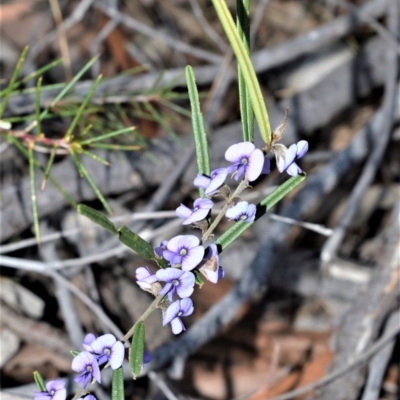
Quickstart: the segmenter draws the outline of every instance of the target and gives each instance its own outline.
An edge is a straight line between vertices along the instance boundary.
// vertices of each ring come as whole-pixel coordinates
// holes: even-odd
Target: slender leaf
[[[46,183],[52,166],[54,162],[54,161],[58,146],[54,146],[50,154],[50,156],[45,170],[41,186],[41,187],[42,192],[45,188]]]
[[[133,127],[127,127],[129,128],[125,128],[115,131],[111,132],[95,137],[79,142],[81,146],[85,145],[111,138],[128,132],[131,132],[137,128]]]
[[[186,66],[185,70],[192,115],[192,127],[196,152],[198,171],[200,174],[210,175],[210,162],[209,149],[207,141],[207,137],[203,117],[201,113],[196,83],[194,73],[192,67]]]
[[[49,107],[42,111],[41,118],[42,119],[47,115],[51,108],[53,108],[58,102],[60,100],[64,97],[75,84],[93,64],[97,61],[98,57],[96,56],[87,63],[77,74],[61,91],[53,100],[50,104]]]
[[[29,48],[27,45],[23,50],[13,73],[9,84],[6,89],[4,93],[4,96],[0,105],[0,119],[3,114],[8,103],[8,100],[12,90],[13,90],[13,86],[18,76],[26,57]]]
[[[253,108],[259,127],[262,139],[263,139],[268,147],[271,145],[271,129],[268,115],[259,83],[250,58],[236,28],[229,10],[224,0],[212,0],[219,19],[227,36],[233,51],[241,68],[241,72],[243,75],[252,103]]]
[[[122,367],[112,371],[112,390],[111,397],[112,395],[112,400],[125,400],[124,387],[124,376]]]
[[[138,376],[142,368],[143,363],[143,359],[145,344],[145,327],[143,321],[136,324],[132,339],[131,348],[129,358],[130,365],[134,380]]]
[[[36,123],[36,136],[40,135],[41,131],[41,121],[40,116],[41,102],[40,104],[41,98],[41,91],[42,81],[42,77],[40,77],[37,82],[36,89],[35,103]]]
[[[136,145],[126,145],[112,144],[97,143],[93,144],[90,144],[91,147],[96,148],[111,150],[130,151],[136,151],[142,149],[142,146]]]
[[[102,75],[99,75],[91,87],[89,91],[84,100],[79,108],[66,133],[64,138],[68,143],[69,141],[70,143],[73,132],[83,113],[87,105],[98,86],[102,78]]]
[[[78,350],[71,350],[70,352],[73,357],[76,357],[79,353],[80,355],[80,351]]]
[[[34,371],[33,374],[35,382],[41,392],[43,392],[47,391],[46,387],[45,382],[41,375],[38,371]]]
[[[195,270],[194,270],[195,279],[195,283],[199,285],[201,289],[202,285],[203,287],[204,281],[203,277],[200,272],[201,271]]]
[[[257,205],[256,217],[255,221],[264,215],[264,214],[281,200],[292,190],[304,180],[306,176],[304,175],[298,175],[289,179],[281,185],[264,199]],[[254,221],[249,223],[241,221],[236,223],[219,237],[214,243],[220,246],[222,251],[224,250],[234,241],[247,229],[254,223]]]
[[[62,63],[62,58],[59,59],[54,61],[53,61],[46,65],[42,67],[23,78],[21,82],[24,83],[28,82],[30,80],[42,75],[49,70]]]
[[[138,235],[125,226],[123,226],[118,230],[119,240],[127,246],[133,250],[142,257],[147,260],[152,260],[155,256],[154,251],[152,246]]]
[[[110,163],[108,161],[101,157],[91,152],[86,150],[82,150],[82,153],[87,156],[88,156],[97,161],[103,164],[103,165],[110,166]]]
[[[39,221],[37,203],[36,193],[35,178],[35,164],[33,152],[33,146],[34,146],[33,142],[30,142],[28,148],[29,170],[30,189],[31,193],[32,215],[35,235],[37,243],[40,244],[40,238]]]
[[[250,95],[246,86],[245,80],[241,71],[240,65],[238,65],[238,82],[240,106],[243,137],[244,141],[254,142],[254,115],[252,107]],[[250,0],[237,0],[237,28],[239,36],[241,39],[248,55],[250,55]]]
[[[97,224],[101,226],[109,231],[114,234],[118,234],[118,230],[117,230],[112,222],[102,213],[88,206],[83,204],[79,204],[77,208],[78,213],[85,216]]]
[[[72,156],[78,169],[79,173],[83,175],[86,179],[98,198],[101,202],[106,210],[111,215],[112,211],[110,207],[101,192],[84,166],[80,160],[78,156],[74,151],[69,151]]]

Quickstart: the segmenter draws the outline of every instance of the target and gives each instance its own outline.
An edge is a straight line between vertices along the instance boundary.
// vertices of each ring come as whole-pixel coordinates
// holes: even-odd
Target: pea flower
[[[85,397],[77,399],[78,400],[97,400],[95,396],[91,394],[86,395]]]
[[[172,265],[181,265],[183,271],[189,271],[196,267],[200,262],[203,258],[204,252],[204,247],[200,245],[200,241],[196,236],[192,235],[179,235],[169,240],[167,245],[167,249],[163,251],[163,257]]]
[[[85,335],[82,345],[85,350],[90,352],[92,351],[91,344],[96,338],[96,337],[93,333],[89,333]]]
[[[296,176],[302,172],[301,168],[294,161],[301,158],[306,154],[308,150],[308,141],[302,140],[296,144],[292,144],[287,150],[282,153],[278,154],[277,159],[277,168],[281,173],[285,171],[292,176]]]
[[[72,361],[71,369],[80,374],[74,380],[74,381],[83,385],[83,388],[86,388],[89,383],[94,379],[101,384],[101,376],[99,367],[95,356],[91,352],[85,351],[78,354]]]
[[[194,181],[195,186],[200,188],[205,189],[205,194],[210,195],[214,194],[217,189],[224,184],[226,178],[229,173],[227,168],[219,168],[212,171],[209,177],[205,175],[201,174],[197,174],[197,175]]]
[[[165,269],[161,269],[157,271],[156,275],[159,280],[167,283],[159,293],[159,295],[164,295],[168,293],[168,298],[170,302],[173,302],[173,294],[176,292],[180,298],[187,298],[192,294],[194,290],[195,278],[194,274],[190,272],[186,272],[175,268],[167,268]]]
[[[168,325],[166,324],[171,323],[172,332],[175,334],[179,334],[184,330],[186,330],[180,318],[182,316],[187,316],[192,314],[194,310],[193,303],[190,298],[186,298],[181,300],[178,300],[171,304],[166,311],[163,317],[163,326]]]
[[[236,221],[252,222],[255,218],[256,206],[245,201],[241,201],[236,204],[236,205],[232,207],[227,210],[225,216],[230,219],[232,219]]]
[[[206,279],[215,284],[218,280],[223,278],[225,274],[223,268],[219,264],[219,258],[217,245],[211,243],[207,249],[206,248],[206,253],[204,259],[204,263],[199,269],[202,274],[206,277]]]
[[[264,166],[264,154],[260,149],[256,149],[253,143],[249,142],[241,142],[231,146],[226,150],[225,155],[226,160],[233,163],[228,169],[228,173],[231,173],[235,175],[235,180],[239,180],[244,173],[246,178],[250,182],[255,181],[260,175]]]
[[[91,344],[92,351],[96,358],[99,365],[110,363],[110,365],[113,370],[118,369],[122,365],[125,353],[124,346],[121,342],[116,339],[114,335],[110,334],[106,334],[101,336],[94,340]]]
[[[161,286],[158,282],[158,279],[155,274],[153,274],[147,266],[143,267],[140,267],[136,269],[136,276],[137,282],[136,282],[140,287],[141,289],[149,292],[155,295],[157,295],[160,290],[161,290]]]
[[[193,210],[189,208],[182,204],[176,209],[176,215],[181,218],[185,219],[182,224],[185,225],[192,224],[199,221],[205,219],[210,210],[213,206],[213,202],[211,200],[204,198],[200,198],[195,200],[194,204],[194,208]]]
[[[166,248],[166,246],[168,242],[169,241],[165,240],[161,242],[160,246],[154,248],[154,251],[157,256],[161,258],[163,257],[163,252]]]
[[[53,380],[55,381],[50,381],[46,383],[46,391],[43,392],[39,391],[35,391],[34,394],[34,400],[64,400],[66,399],[66,395],[65,382],[61,380]]]

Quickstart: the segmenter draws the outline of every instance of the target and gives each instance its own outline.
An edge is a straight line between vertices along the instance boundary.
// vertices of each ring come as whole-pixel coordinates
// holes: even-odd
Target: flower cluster
[[[224,277],[224,271],[219,262],[219,255],[217,245],[211,244],[205,249],[202,242],[210,237],[207,230],[210,226],[209,217],[213,204],[212,197],[219,196],[224,196],[228,204],[224,211],[226,218],[236,221],[249,222],[254,221],[256,214],[256,206],[240,199],[236,194],[229,196],[230,190],[224,183],[229,174],[236,180],[244,178],[243,190],[249,183],[258,179],[260,175],[270,173],[270,161],[265,156],[262,150],[256,148],[252,142],[242,142],[230,146],[225,153],[225,159],[231,163],[228,167],[215,169],[208,175],[198,174],[194,180],[194,186],[204,190],[204,197],[194,200],[193,210],[182,203],[176,210],[176,215],[183,219],[183,225],[193,225],[201,229],[203,233],[202,241],[195,235],[179,235],[168,240],[162,241],[160,245],[154,249],[156,256],[166,261],[170,266],[153,273],[147,266],[139,267],[136,271],[137,283],[142,289],[151,293],[155,296],[165,296],[160,306],[163,311],[163,325],[171,324],[172,332],[177,335],[186,329],[180,317],[191,315],[194,310],[193,303],[190,297],[193,292],[196,279],[194,275],[198,272],[211,282],[216,283]],[[304,156],[308,148],[307,142],[302,141],[287,148],[282,145],[273,143],[272,150],[276,154],[278,170],[294,176],[302,172],[294,161]]]

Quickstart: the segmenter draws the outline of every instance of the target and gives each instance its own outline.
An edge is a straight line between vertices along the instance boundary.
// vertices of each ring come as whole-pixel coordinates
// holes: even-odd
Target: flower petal
[[[264,162],[263,167],[261,173],[262,174],[269,174],[271,171],[270,164],[270,160],[266,157],[264,157]]]
[[[204,250],[205,251],[203,246],[199,246],[191,248],[190,248],[187,254],[182,259],[182,270],[185,271],[189,271],[193,269],[200,263],[203,258],[204,254]]]
[[[89,333],[85,335],[82,345],[85,350],[90,351],[91,351],[91,344],[96,338],[96,337],[93,333]]]
[[[179,300],[173,303],[168,307],[163,316],[163,326],[167,325],[169,323],[178,315],[180,308]]]
[[[307,152],[309,147],[308,142],[304,140],[302,140],[297,143],[297,147],[296,158],[299,159],[303,157]]]
[[[86,351],[79,353],[72,361],[71,368],[76,372],[81,372],[85,370],[87,365],[91,365],[96,364],[97,366],[97,362],[95,356],[87,351]]]
[[[60,389],[58,389],[54,395],[52,400],[65,400],[66,398],[66,389],[64,388]]]
[[[229,172],[227,168],[220,168],[211,172],[211,176],[212,176],[211,180],[205,191],[206,196],[207,195],[211,194],[219,188],[225,181],[227,176],[228,176]]]
[[[97,362],[96,361],[93,365],[92,363],[92,374],[95,380],[99,383],[101,383],[101,373]]]
[[[165,282],[171,282],[176,279],[179,279],[184,273],[184,272],[178,269],[174,268],[167,268],[165,269],[161,269],[156,272],[156,275],[159,280]]]
[[[174,334],[178,334],[182,332],[184,330],[186,330],[184,325],[179,317],[177,317],[171,321],[171,325],[172,331]]]
[[[194,310],[193,303],[191,299],[190,298],[186,298],[181,300],[180,301],[180,311],[181,311],[183,316],[187,316],[192,314]]]
[[[203,175],[204,174],[197,174],[196,178],[194,180],[194,186],[204,189],[206,189],[208,186],[211,180],[212,179],[208,177]]]
[[[300,168],[294,161],[286,170],[287,173],[292,176],[296,176],[302,172],[301,168]]]
[[[63,389],[64,389],[65,385],[65,381],[61,380],[55,380],[47,382],[46,387],[47,391],[50,392],[53,390],[56,391]],[[92,335],[94,336],[93,333]]]
[[[181,224],[185,225],[194,224],[192,223],[198,222],[204,220],[209,213],[209,209],[199,209],[195,211]]]
[[[177,208],[176,207],[175,214],[180,218],[181,218],[185,219],[191,216],[191,215],[193,211],[189,208],[182,204]]]
[[[111,348],[114,344],[117,341],[115,336],[111,334],[106,334],[99,337],[94,341],[93,341],[91,346],[95,354],[103,354],[105,349],[107,348]]]
[[[112,346],[111,353],[110,360],[109,360],[111,368],[114,370],[119,368],[122,364],[124,359],[125,353],[124,345],[119,341],[118,341]]]
[[[226,160],[231,162],[235,162],[239,161],[242,157],[246,156],[246,157],[250,155],[253,151],[255,148],[254,144],[250,142],[241,142],[231,146],[226,150],[225,154],[225,158]]]
[[[240,216],[247,212],[248,206],[248,202],[244,201],[239,201],[235,206],[231,207],[226,211],[225,216],[229,219],[231,219],[236,220],[240,218]]]
[[[251,154],[249,157],[248,162],[246,169],[246,178],[251,182],[257,179],[260,175],[264,165],[264,156],[263,152],[259,149],[255,149]]]

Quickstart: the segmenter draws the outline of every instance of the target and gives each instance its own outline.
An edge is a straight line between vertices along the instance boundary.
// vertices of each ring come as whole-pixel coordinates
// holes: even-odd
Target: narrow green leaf
[[[48,178],[49,180],[55,187],[64,197],[68,203],[69,203],[75,208],[77,207],[77,203],[75,201],[62,187],[49,173]],[[28,159],[29,159],[29,157],[28,150],[21,144],[19,140],[12,135],[7,135],[6,137],[8,141],[12,142],[24,156]],[[45,169],[41,163],[35,159],[34,158],[35,166],[38,168],[44,173],[45,173]]]
[[[110,163],[108,161],[101,157],[91,152],[86,150],[82,150],[82,153],[87,156],[88,156],[97,161],[103,164],[103,165],[110,166]]]
[[[186,66],[185,70],[192,115],[192,127],[196,152],[198,171],[200,174],[210,175],[210,162],[209,149],[207,141],[207,137],[203,117],[201,113],[199,100],[195,77],[192,67]],[[203,190],[201,190],[199,195],[203,195]]]
[[[45,392],[47,391],[46,387],[45,382],[41,375],[38,371],[34,371],[33,374],[35,382],[41,392]]]
[[[35,71],[23,78],[21,82],[24,83],[28,82],[28,81],[33,79],[37,77],[42,75],[49,70],[62,63],[62,58],[59,59],[54,61],[53,61],[39,69]]]
[[[145,343],[145,327],[143,321],[136,324],[132,339],[131,348],[129,356],[129,360],[134,380],[139,374],[142,368],[144,351]]]
[[[36,124],[36,136],[40,135],[41,131],[41,121],[40,116],[41,102],[40,104],[41,98],[41,91],[42,81],[42,77],[39,77],[36,87],[36,93],[35,100],[36,100],[35,104]]]
[[[262,139],[263,139],[268,147],[271,145],[271,129],[268,115],[259,83],[250,58],[235,26],[233,19],[227,6],[224,0],[212,0],[219,19],[227,36],[234,53],[240,66],[251,100],[253,108],[259,127]]]
[[[117,230],[112,222],[102,213],[88,206],[83,204],[79,204],[77,208],[78,213],[85,216],[97,224],[101,226],[109,231],[114,234],[118,234],[118,230]]]
[[[90,144],[90,147],[103,149],[112,150],[119,151],[117,150],[124,151],[137,151],[142,149],[144,147],[137,145],[126,145],[112,144],[97,143],[93,144]]]
[[[281,185],[264,199],[257,205],[256,218],[255,220],[259,219],[264,214],[281,200],[292,190],[303,181],[307,177],[304,175],[297,175],[289,179]],[[221,246],[221,251],[225,250],[230,244],[234,241],[247,229],[252,225],[255,221],[248,223],[248,222],[239,221],[230,228],[219,237],[214,243],[217,245]]]
[[[203,277],[200,272],[201,271],[195,270],[194,270],[195,279],[195,283],[199,285],[201,289],[202,285],[203,287],[204,281]]]
[[[28,149],[29,168],[30,188],[31,193],[32,215],[35,235],[37,243],[40,244],[40,238],[39,221],[37,203],[36,193],[35,178],[35,164],[33,152],[33,142],[30,142]]]
[[[238,65],[238,82],[240,106],[243,137],[244,141],[254,142],[254,115],[252,107],[250,95],[246,86],[245,80],[241,71],[240,65]],[[241,39],[248,55],[250,55],[250,0],[237,0],[237,28],[239,36]]]
[[[68,142],[70,142],[73,134],[73,132],[83,113],[87,105],[98,86],[102,78],[102,75],[99,75],[91,87],[89,91],[84,100],[79,108],[66,133],[64,139]]]
[[[71,350],[70,352],[73,357],[75,357],[80,354],[80,351],[78,350]]]
[[[133,127],[127,127],[129,128],[124,128],[119,130],[107,133],[99,136],[84,140],[79,142],[81,146],[85,145],[100,141],[123,134],[125,133],[134,131],[137,128]]]
[[[49,107],[42,111],[41,118],[42,120],[48,113],[58,102],[60,100],[64,97],[75,84],[93,64],[97,61],[98,57],[96,56],[87,63],[77,74],[61,91],[53,100],[50,104]]]
[[[101,202],[108,213],[111,215],[112,211],[110,207],[101,192],[84,166],[80,160],[78,156],[74,151],[69,151],[72,156],[80,174],[82,174],[86,179],[98,198]]]
[[[125,400],[124,387],[124,376],[122,367],[112,371],[112,400]]]
[[[49,159],[46,167],[42,181],[41,188],[42,192],[45,188],[45,187],[48,177],[50,173],[51,168],[54,162],[54,161],[58,146],[54,146],[51,151]]]
[[[26,46],[23,50],[13,73],[9,84],[6,89],[4,93],[4,96],[0,105],[0,119],[3,114],[7,105],[9,97],[14,86],[14,84],[18,76],[26,57],[29,47],[30,46]]]
[[[138,235],[125,226],[123,226],[118,230],[119,240],[138,254],[145,259],[148,260],[155,258],[155,254],[152,246]]]

